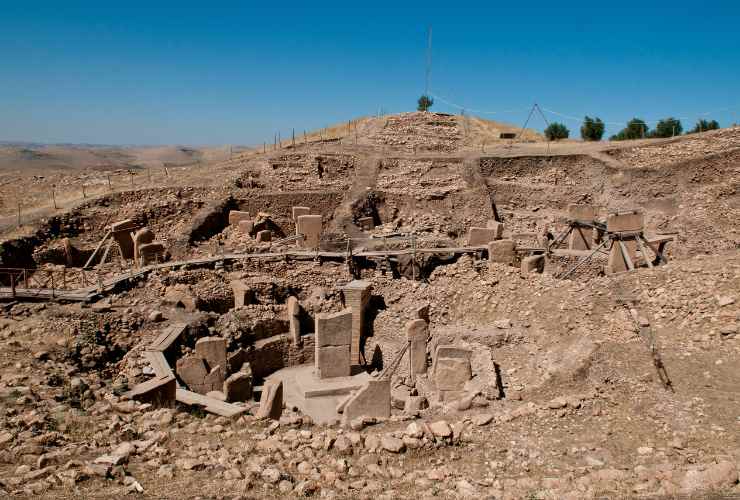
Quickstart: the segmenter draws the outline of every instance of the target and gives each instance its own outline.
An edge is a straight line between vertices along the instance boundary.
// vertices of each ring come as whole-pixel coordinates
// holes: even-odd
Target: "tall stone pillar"
[[[361,280],[354,280],[341,289],[344,295],[345,301],[345,306],[351,308],[352,312],[351,360],[353,364],[360,364],[360,346],[362,337],[366,334],[365,319],[365,310],[370,298],[371,286],[369,282]]]

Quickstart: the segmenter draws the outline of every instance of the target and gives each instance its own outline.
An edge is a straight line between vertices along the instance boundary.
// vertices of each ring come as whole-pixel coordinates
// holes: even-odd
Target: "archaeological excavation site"
[[[130,174],[130,185],[114,190],[106,168],[49,174],[56,186],[91,185],[81,199],[54,199],[54,209],[22,212],[13,199],[0,202],[0,494],[4,498],[405,498],[575,499],[592,498],[723,498],[740,494],[740,127],[664,139],[549,143],[535,131],[498,127],[470,116],[414,112],[355,120],[328,132],[302,134],[192,166],[168,167],[161,183],[142,170]],[[36,200],[39,176],[2,175],[3,183]]]

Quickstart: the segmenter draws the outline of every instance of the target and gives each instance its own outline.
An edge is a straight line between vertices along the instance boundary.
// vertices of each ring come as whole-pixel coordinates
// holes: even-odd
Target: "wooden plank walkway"
[[[183,323],[177,323],[168,327],[149,345],[148,350],[162,352],[166,351],[179,337],[187,327],[187,324]]]
[[[15,288],[15,295],[10,287],[0,287],[0,299],[12,299],[51,300],[87,302],[114,289],[122,283],[142,277],[155,270],[176,268],[182,266],[199,266],[210,265],[220,262],[228,262],[253,259],[262,260],[274,259],[279,260],[288,258],[296,260],[331,259],[348,259],[348,254],[344,252],[293,250],[282,252],[258,253],[230,253],[217,256],[181,261],[174,261],[146,266],[139,269],[134,269],[101,281],[98,285],[69,290],[38,288]],[[470,247],[454,247],[380,250],[361,251],[350,255],[351,258],[368,258],[391,257],[403,255],[424,254],[458,254],[477,253],[488,250],[486,246],[474,246]]]

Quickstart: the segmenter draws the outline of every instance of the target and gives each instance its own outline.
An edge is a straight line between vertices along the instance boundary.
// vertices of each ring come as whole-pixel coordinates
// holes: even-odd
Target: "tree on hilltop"
[[[584,141],[600,141],[603,136],[605,128],[604,124],[600,118],[592,118],[588,116],[585,116],[583,124],[580,129],[581,137]]]
[[[662,138],[673,137],[682,133],[683,129],[681,121],[670,116],[669,118],[663,119],[658,122],[655,128],[651,133],[650,137]]]
[[[564,139],[569,137],[569,131],[565,125],[561,123],[553,122],[543,131],[548,140],[552,141],[555,140]]]
[[[418,100],[418,104],[417,109],[419,111],[428,111],[434,103],[434,100],[430,97],[426,95],[422,95]]]
[[[648,127],[644,120],[638,118],[634,118],[627,123],[627,126],[618,133],[610,137],[610,140],[626,140],[639,139],[648,136]]]
[[[710,130],[716,130],[720,128],[720,124],[715,120],[708,121],[705,119],[701,119],[697,121],[697,122],[694,128],[686,133],[690,134],[693,133],[698,133]]]

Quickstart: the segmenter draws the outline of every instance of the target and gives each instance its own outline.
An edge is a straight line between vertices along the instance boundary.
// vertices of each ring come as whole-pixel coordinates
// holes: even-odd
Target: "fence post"
[[[168,177],[169,175],[167,167],[165,166],[164,168],[165,176]]]
[[[85,184],[83,183],[82,185],[82,189],[83,199],[87,197],[86,196]]]
[[[52,195],[53,205],[55,209],[58,209],[56,202],[55,195],[55,185],[52,185],[51,193]]]
[[[111,181],[110,174],[107,174],[107,184],[108,182],[109,191],[112,191],[112,185]]]
[[[29,287],[29,285],[27,271],[26,269],[23,269],[23,273],[24,285],[27,290]]]
[[[10,275],[11,289],[11,294],[14,299],[16,296],[15,276],[14,275],[11,270],[11,272],[8,274]]]
[[[131,180],[131,186],[133,189],[134,185],[134,176],[132,172],[129,172],[129,173]]]
[[[54,271],[50,272],[51,289],[51,293],[53,299],[55,297],[54,286],[54,276],[53,272]]]
[[[148,177],[148,181],[150,185],[151,183],[151,168],[147,168]]]
[[[21,225],[21,204],[22,203],[18,202],[17,220],[17,224],[19,228]]]
[[[292,132],[292,145],[294,149],[295,147],[295,130],[293,127]]]

